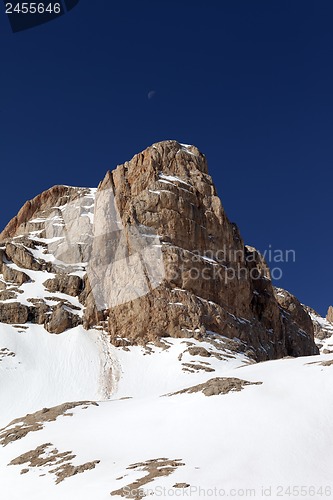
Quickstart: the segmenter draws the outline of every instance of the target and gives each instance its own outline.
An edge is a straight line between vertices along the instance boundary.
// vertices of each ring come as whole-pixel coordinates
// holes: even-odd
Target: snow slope
[[[324,498],[333,495],[333,354],[254,364],[241,354],[230,351],[227,346],[199,342],[189,339],[166,339],[167,349],[131,347],[126,349],[110,347],[108,352],[111,359],[108,369],[113,367],[114,392],[109,400],[98,403],[98,406],[77,406],[39,429],[0,447],[0,491],[6,500],[110,499],[110,493],[122,489],[123,496],[114,493],[114,498],[124,498],[129,489],[134,489],[128,498],[142,498],[141,492],[132,483],[149,475],[147,484],[141,485],[144,493],[154,493],[155,497],[187,496],[196,499],[205,497],[263,498],[262,487],[270,498],[290,498],[287,487],[296,494],[302,486],[303,498]],[[98,399],[106,384],[101,381],[101,365],[97,358],[103,351],[99,332],[85,332],[79,329],[54,337],[33,329],[25,334],[18,334],[5,327],[6,332],[0,335],[3,343],[17,355],[5,363],[21,362],[23,366],[15,365],[22,385],[9,374],[0,391],[1,414],[10,398],[3,386],[7,384],[14,399],[9,412],[25,415],[30,396],[34,399],[30,410],[67,400]],[[64,479],[58,485],[51,463],[38,464],[34,467],[24,462],[18,465],[7,465],[24,453],[34,450],[41,445],[50,443],[42,457],[51,457],[53,447],[61,453],[71,451],[75,456],[71,461],[73,467],[97,461],[93,468]],[[235,377],[251,382],[263,382],[259,385],[248,385],[241,391],[207,397],[202,392],[163,396],[217,377]],[[188,349],[203,346],[207,352],[202,355]],[[47,372],[51,352],[58,352]],[[1,381],[6,370],[0,361]],[[39,396],[31,388],[32,383],[40,391]]]
[[[117,368],[111,369],[112,360],[108,353],[109,346],[102,333],[95,330],[86,331],[80,326],[65,332],[61,335],[49,335],[41,325],[15,326],[0,324],[0,428],[12,419],[30,412],[36,411],[47,406],[54,406],[66,401],[79,400],[97,400],[105,398],[110,394],[113,376],[117,377]]]

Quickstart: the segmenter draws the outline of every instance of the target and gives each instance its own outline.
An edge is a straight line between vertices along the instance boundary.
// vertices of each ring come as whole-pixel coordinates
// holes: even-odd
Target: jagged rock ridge
[[[228,220],[208,171],[206,159],[194,146],[181,145],[174,140],[155,144],[106,175],[97,190],[56,186],[27,203],[1,234],[0,321],[15,324],[34,322],[41,324],[51,333],[60,333],[66,329],[81,323],[87,328],[96,327],[106,329],[115,345],[156,342],[163,337],[192,337],[203,339],[213,334],[240,339],[245,350],[258,360],[277,358],[288,355],[295,356],[316,354],[318,350],[314,342],[314,327],[308,313],[295,297],[282,290],[275,290],[271,283],[267,264],[255,249],[244,245],[237,226]]]
[[[331,306],[329,306],[328,311],[326,316],[326,320],[332,324],[333,324],[333,307]]]

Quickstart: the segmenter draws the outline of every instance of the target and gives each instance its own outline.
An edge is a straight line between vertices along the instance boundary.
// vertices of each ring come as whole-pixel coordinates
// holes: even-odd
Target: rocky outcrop
[[[64,307],[60,304],[53,309],[48,321],[44,324],[46,329],[49,333],[57,334],[61,333],[70,328],[77,326],[80,322],[78,316],[70,312]]]
[[[29,322],[41,325],[46,325],[49,319],[52,310],[50,306],[41,299],[29,299],[29,302],[33,305],[29,307],[29,313],[28,320]],[[62,333],[61,331],[57,333]]]
[[[314,334],[316,341],[317,339],[317,344],[320,348],[323,347],[323,343],[326,344],[325,340],[326,341],[333,337],[333,324],[323,317],[317,312],[313,309],[307,306],[303,306],[308,313],[310,317],[313,324],[314,330]],[[328,342],[330,348],[329,351],[331,352],[332,343]],[[327,349],[324,345],[324,350]]]
[[[313,339],[313,328],[311,322],[305,335],[289,323],[283,316],[269,277],[268,266],[256,250],[245,247],[236,225],[229,223],[208,172],[205,158],[196,148],[183,146],[172,141],[154,145],[108,174],[99,187],[100,190],[113,190],[122,230],[128,235],[132,225],[152,229],[160,238],[165,276],[161,285],[140,297],[108,309],[108,328],[114,343],[126,337],[130,342],[153,341],[160,337],[166,336],[203,338],[211,331],[231,338],[236,337],[246,342],[256,353],[258,359],[267,359],[287,355],[312,354],[317,352]],[[128,247],[128,255],[136,250]],[[291,324],[295,321],[290,317]]]
[[[3,279],[7,282],[15,284],[19,286],[29,281],[30,281],[30,279],[28,275],[24,272],[8,266],[4,264],[2,267],[2,271]]]
[[[155,144],[106,175],[95,194],[86,189],[57,186],[26,203],[16,218],[11,221],[1,235],[4,269],[8,267],[27,274],[29,280],[41,279],[44,294],[70,301],[51,306],[48,298],[32,305],[33,311],[29,309],[29,320],[42,323],[49,332],[59,333],[82,322],[85,328],[100,326],[109,332],[111,341],[115,344],[158,342],[162,336],[204,338],[212,333],[242,340],[258,361],[289,355],[309,355],[318,352],[314,343],[312,322],[298,301],[287,292],[282,296],[273,289],[267,264],[255,249],[244,245],[237,226],[228,220],[208,171],[206,159],[194,146],[184,146],[172,140]],[[83,316],[76,310],[78,303],[83,305]],[[3,282],[9,283],[9,276],[3,273]],[[46,276],[42,281],[40,272]]]
[[[332,324],[333,324],[333,308],[331,305],[328,309],[327,315],[326,316],[326,320]]]
[[[275,288],[275,296],[281,308],[281,314],[282,320],[285,330],[285,337],[286,347],[290,355],[295,357],[303,355],[304,350],[306,350],[309,345],[309,341],[313,342],[312,352],[308,354],[318,354],[318,349],[314,344],[314,327],[310,316],[303,305],[299,302],[297,298],[287,291],[280,288]]]
[[[87,191],[86,189],[57,185],[40,194],[33,199],[26,202],[17,215],[13,218],[2,232],[0,237],[2,241],[20,235],[26,235],[39,228],[38,223],[30,223],[37,214],[39,218],[41,215],[45,216],[56,207],[60,207],[68,203],[77,199],[82,193]],[[43,221],[46,217],[41,217],[40,224],[43,229],[44,226]]]
[[[43,284],[46,289],[51,292],[58,292],[66,294],[75,297],[79,296],[80,292],[82,291],[83,287],[82,279],[78,276],[61,273],[55,276],[54,278],[46,280]]]
[[[38,260],[35,259],[29,249],[23,244],[17,245],[11,242],[7,242],[5,248],[6,258],[18,267],[26,269],[38,271],[43,269]]]
[[[13,324],[23,324],[28,321],[29,313],[29,308],[17,302],[11,302],[7,303],[3,301],[0,305],[0,318],[2,323]]]
[[[23,324],[29,322],[44,325],[45,329],[51,333],[61,333],[67,329],[82,323],[81,307],[77,297],[82,291],[82,280],[80,276],[84,270],[84,266],[72,264],[77,256],[77,252],[70,255],[70,248],[62,243],[67,241],[66,228],[63,212],[66,207],[73,207],[67,214],[66,223],[70,224],[79,215],[75,207],[77,203],[80,212],[79,200],[89,204],[91,190],[86,188],[75,188],[64,186],[55,186],[26,203],[15,218],[10,222],[0,236],[1,245],[0,250],[0,322],[16,324]],[[67,252],[69,260],[60,261],[56,258],[60,248],[63,253]],[[84,231],[81,227],[78,236],[84,239]],[[23,291],[26,299],[20,304]],[[75,297],[76,301],[72,301],[71,297]],[[74,248],[79,249],[76,243]],[[72,276],[71,272],[78,273]]]
[[[209,380],[205,383],[194,386],[172,393],[165,395],[168,396],[173,396],[186,393],[191,394],[201,392],[206,396],[210,397],[211,396],[223,395],[227,394],[231,392],[239,392],[243,390],[245,386],[257,385],[261,385],[263,382],[251,382],[244,380],[232,377],[218,377]]]

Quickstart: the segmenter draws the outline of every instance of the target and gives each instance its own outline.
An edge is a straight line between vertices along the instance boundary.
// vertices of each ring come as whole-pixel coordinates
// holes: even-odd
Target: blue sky
[[[55,184],[96,186],[107,170],[123,162],[154,142],[167,139],[194,144],[206,154],[210,170],[229,218],[238,224],[245,242],[262,249],[296,250],[296,261],[283,265],[283,277],[277,284],[296,294],[301,301],[324,313],[333,300],[332,234],[333,84],[333,3],[329,1],[240,0],[236,1],[139,1],[81,0],[79,5],[63,17],[33,29],[12,34],[3,9],[0,14],[1,93],[0,120],[1,198],[0,226],[4,227],[26,200]]]

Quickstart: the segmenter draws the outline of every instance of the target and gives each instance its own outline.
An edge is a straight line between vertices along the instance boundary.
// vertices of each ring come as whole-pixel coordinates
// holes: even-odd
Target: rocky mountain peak
[[[164,141],[153,145],[107,174],[96,189],[56,186],[27,202],[16,217],[10,222],[1,235],[1,270],[0,321],[18,324],[34,322],[44,325],[48,332],[59,333],[78,324],[106,330],[115,345],[160,343],[162,338],[173,337],[212,339],[221,336],[238,339],[239,347],[257,359],[269,359],[289,355],[307,355],[316,353],[313,325],[308,314],[292,295],[272,287],[268,265],[254,248],[245,246],[237,227],[228,220],[208,170],[205,157],[196,147],[181,144],[175,141]]]

